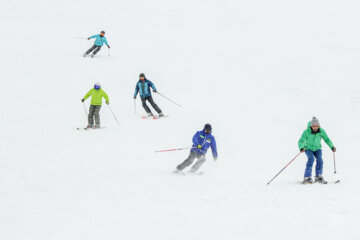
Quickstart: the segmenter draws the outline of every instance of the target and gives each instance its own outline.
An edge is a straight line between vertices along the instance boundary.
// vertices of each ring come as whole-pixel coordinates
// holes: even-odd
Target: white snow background
[[[98,1],[40,0],[3,0],[0,9],[0,74],[2,99],[0,125],[0,240],[73,240],[210,239],[282,239],[286,240],[319,239],[360,239],[359,144],[360,93],[359,74],[360,54],[359,1],[317,0],[292,1],[288,0],[221,0],[147,0]],[[334,175],[332,151],[323,142],[324,176],[329,185],[301,185],[307,157],[302,153],[269,187],[265,184],[298,153],[297,141],[313,116],[317,117],[337,148],[336,157],[338,174]],[[210,151],[201,170],[205,173],[200,176],[179,176],[171,173],[188,155],[188,150],[154,154],[155,150],[190,146],[192,135],[206,123],[211,123],[218,145],[219,159],[214,163]],[[155,93],[153,98],[169,117],[161,120],[141,119],[144,112],[138,97],[136,115],[134,111],[133,92],[140,72],[144,72],[161,93],[180,103],[180,108]],[[118,127],[108,107],[104,104],[100,112],[103,130],[77,131],[77,127],[86,127],[86,117],[80,100],[97,80],[110,97],[110,105],[120,123]],[[105,46],[94,59],[81,57],[93,42],[82,39],[99,32],[104,29],[110,46],[110,57]],[[336,179],[341,179],[341,184],[333,184]]]

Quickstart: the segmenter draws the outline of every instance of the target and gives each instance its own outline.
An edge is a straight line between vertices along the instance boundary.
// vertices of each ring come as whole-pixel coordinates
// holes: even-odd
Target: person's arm
[[[214,137],[213,136],[211,144],[212,154],[215,161],[216,161],[218,157],[217,148],[216,142]]]
[[[150,81],[149,82],[150,87],[154,90],[152,91],[156,93],[157,91],[157,90],[154,84]]]
[[[92,35],[94,36],[91,36],[87,39],[89,40],[93,38],[96,38],[97,35]]]
[[[111,47],[109,46],[106,38],[104,36],[104,42],[107,46],[109,48]]]
[[[300,151],[306,148],[305,143],[307,136],[307,130],[305,130],[302,135],[298,142],[298,146]]]
[[[109,104],[109,98],[105,91],[102,90],[102,95],[105,99],[106,100],[106,104]]]
[[[198,146],[198,144],[197,140],[200,134],[200,131],[199,131],[197,132],[196,132],[192,139],[192,141],[194,145],[194,146]]]
[[[85,95],[83,99],[85,100],[90,96],[91,96],[94,90],[95,89],[91,89],[91,91],[90,89],[86,95]]]
[[[136,86],[134,95],[134,99],[135,99],[139,91],[139,87],[137,83]]]
[[[321,136],[325,142],[329,147],[329,148],[333,150],[334,149],[334,145],[328,136],[324,129],[321,129]]]

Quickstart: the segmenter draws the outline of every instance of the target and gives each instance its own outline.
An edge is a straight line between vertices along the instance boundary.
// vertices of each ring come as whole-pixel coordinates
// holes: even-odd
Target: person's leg
[[[94,117],[95,107],[97,106],[93,105],[90,105],[89,109],[88,120],[88,127],[92,127],[94,122]]]
[[[203,155],[198,155],[198,159],[196,163],[193,165],[190,171],[190,172],[194,172],[193,173],[197,171],[205,161],[206,160],[205,155],[201,154]]]
[[[151,95],[149,98],[148,96],[148,100],[151,105],[156,111],[159,115],[161,112],[162,112],[160,108],[158,106],[154,101]]]
[[[190,152],[190,153],[187,159],[177,166],[177,170],[181,171],[185,168],[191,165],[196,157],[196,154],[194,152]]]
[[[95,121],[96,127],[100,127],[100,119],[99,112],[101,108],[101,105],[99,105],[95,107],[94,115],[95,117]]]
[[[308,159],[306,166],[304,177],[311,177],[312,172],[312,168],[314,160],[314,155],[313,151],[309,150],[305,150],[305,154],[307,155]]]
[[[322,155],[322,151],[321,149],[316,151],[315,150],[314,155],[316,159],[316,171],[315,169],[316,176],[321,176],[323,172],[323,162]]]
[[[102,46],[96,46],[95,51],[94,50],[93,55],[95,55],[100,51],[101,47]]]
[[[147,106],[146,101],[147,98],[141,98],[143,108],[144,108],[147,114],[152,114],[150,108]]]
[[[92,52],[92,51],[98,46],[94,45],[86,52],[86,55]]]

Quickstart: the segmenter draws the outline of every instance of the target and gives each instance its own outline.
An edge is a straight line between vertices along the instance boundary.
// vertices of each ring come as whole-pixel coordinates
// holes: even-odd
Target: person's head
[[[142,81],[146,80],[145,79],[145,74],[144,73],[140,73],[139,75],[139,79]]]
[[[94,85],[94,88],[95,90],[99,90],[101,88],[101,84],[98,82],[97,81]]]
[[[105,31],[101,31],[100,36],[103,37],[104,37],[105,33]]]
[[[212,127],[208,122],[206,125],[205,123],[204,129],[205,133],[209,134],[210,133],[212,132]]]
[[[320,127],[320,125],[319,120],[315,117],[313,117],[311,121],[311,127],[313,131],[317,131]]]

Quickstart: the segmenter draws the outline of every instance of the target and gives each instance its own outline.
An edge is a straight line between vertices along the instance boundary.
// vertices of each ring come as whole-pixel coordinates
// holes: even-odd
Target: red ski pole
[[[302,152],[298,153],[284,168],[270,180],[267,184],[268,186],[281,172],[295,160]]]
[[[174,149],[160,150],[155,151],[155,153],[162,152],[176,151],[180,150],[191,149],[188,147],[186,148],[180,148]]]

